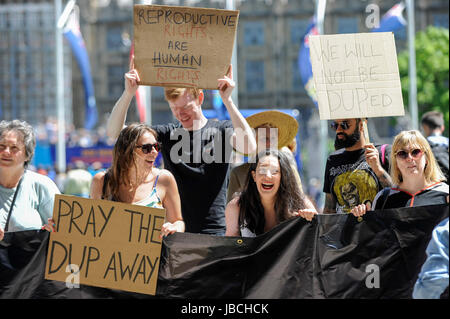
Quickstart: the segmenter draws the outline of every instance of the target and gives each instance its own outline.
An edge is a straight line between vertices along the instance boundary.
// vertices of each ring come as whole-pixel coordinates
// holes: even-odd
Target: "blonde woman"
[[[448,203],[448,199],[449,189],[448,184],[444,183],[445,178],[440,169],[426,139],[419,131],[413,130],[409,131],[403,131],[396,136],[392,145],[390,175],[395,186],[383,190],[378,193],[375,198],[372,207],[376,209],[420,206],[433,205]],[[362,216],[368,210],[372,208],[367,205],[358,205],[350,211],[356,216]]]

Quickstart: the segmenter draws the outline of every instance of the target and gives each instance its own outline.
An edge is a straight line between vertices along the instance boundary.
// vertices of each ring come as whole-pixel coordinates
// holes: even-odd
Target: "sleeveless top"
[[[159,176],[159,175],[155,178],[155,182],[151,192],[149,196],[137,202],[131,204],[145,206],[155,208],[163,208],[162,202],[157,193],[156,187]]]
[[[130,204],[145,206],[155,208],[163,208],[162,202],[160,198],[157,193],[156,187],[158,180],[159,176],[158,174],[156,178],[151,192],[150,195],[143,199],[137,202],[132,203]],[[109,178],[109,172],[105,173],[103,186],[102,191],[102,199],[105,199],[113,201],[119,201],[111,195],[110,196],[106,196],[106,190],[107,182]]]
[[[250,230],[250,229],[245,226],[247,225],[240,225],[240,231],[241,237],[256,237],[256,234]]]

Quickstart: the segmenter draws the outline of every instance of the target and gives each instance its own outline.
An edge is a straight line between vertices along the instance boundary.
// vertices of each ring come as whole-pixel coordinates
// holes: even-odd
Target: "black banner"
[[[4,240],[0,242],[0,298],[39,298],[84,299],[96,298],[209,299],[282,299],[365,298],[369,299],[388,298],[411,298],[414,285],[426,256],[425,250],[431,237],[432,230],[439,222],[448,216],[448,205],[434,205],[422,207],[384,210],[367,213],[361,223],[352,215],[337,214],[316,216],[311,222],[298,218],[282,223],[266,234],[253,238],[225,237],[185,233],[176,233],[164,239],[163,244],[156,296],[145,295],[82,285],[78,288],[67,288],[64,282],[44,280],[45,266],[49,234],[43,231],[26,231],[6,234]]]

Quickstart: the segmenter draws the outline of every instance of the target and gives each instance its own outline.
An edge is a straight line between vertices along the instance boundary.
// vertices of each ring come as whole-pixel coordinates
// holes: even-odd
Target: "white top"
[[[55,194],[59,194],[60,192],[55,183],[49,177],[30,171],[26,170],[19,190],[16,199],[9,224],[9,232],[38,229],[48,222],[48,218],[52,217],[53,213],[53,207]],[[4,230],[7,218],[16,188],[7,188],[0,186],[0,227]]]

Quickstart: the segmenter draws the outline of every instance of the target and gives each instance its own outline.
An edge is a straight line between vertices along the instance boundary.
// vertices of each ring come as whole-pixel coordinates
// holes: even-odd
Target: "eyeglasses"
[[[347,130],[350,126],[348,122],[347,121],[343,121],[339,123],[338,122],[334,122],[330,124],[330,128],[334,129],[335,131],[337,130],[339,126],[344,130]]]
[[[0,144],[0,152],[7,150],[5,149],[9,147],[10,153],[14,154],[18,153],[21,149],[17,146],[9,146],[2,144]]]
[[[270,172],[272,176],[277,175],[279,172],[279,170],[274,168],[261,167],[256,170],[258,174],[262,175],[266,175],[269,171]]]
[[[423,153],[424,152],[420,149],[413,149],[413,150],[409,152],[402,150],[398,151],[396,154],[396,156],[404,160],[408,158],[410,153],[413,159],[416,159],[420,157]]]
[[[146,154],[150,153],[151,152],[153,148],[158,152],[160,151],[161,145],[158,141],[157,143],[153,144],[145,144],[140,146],[136,146],[137,148],[141,148],[143,153]]]

